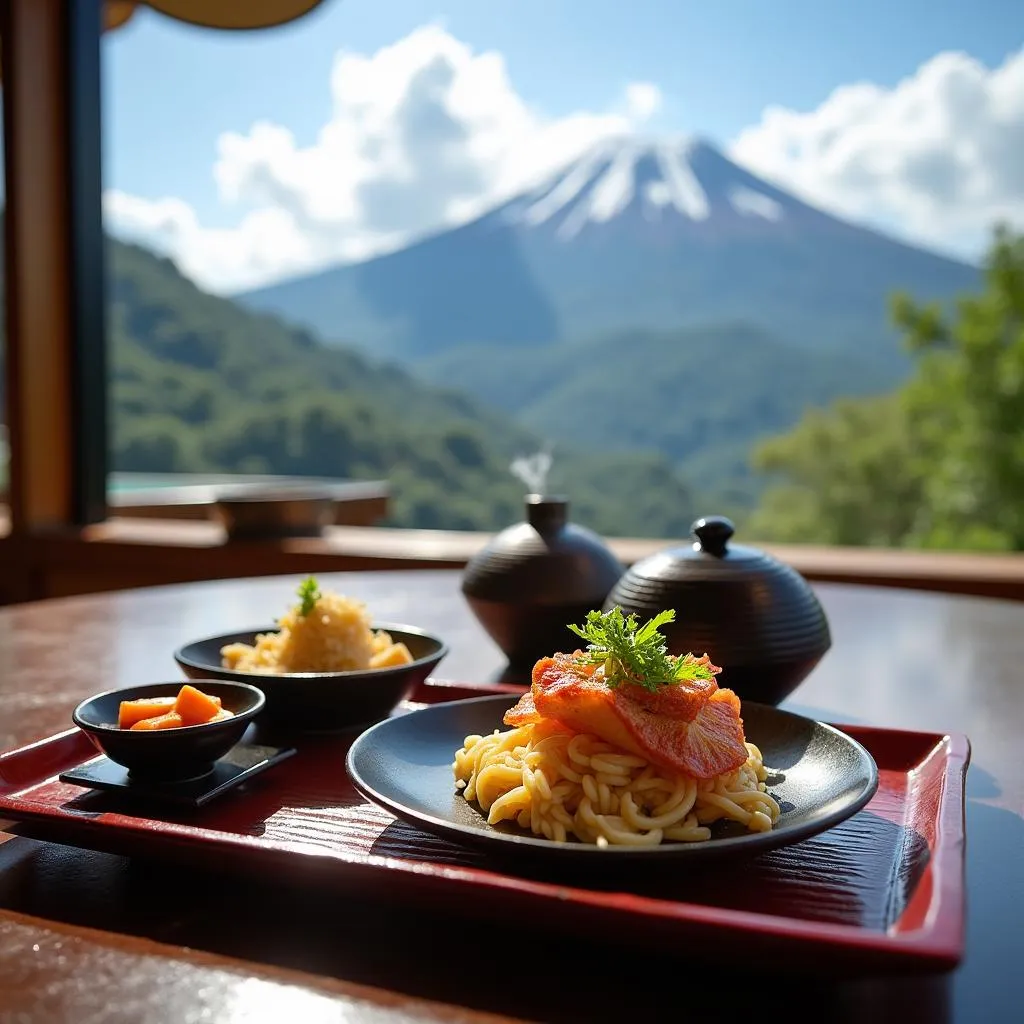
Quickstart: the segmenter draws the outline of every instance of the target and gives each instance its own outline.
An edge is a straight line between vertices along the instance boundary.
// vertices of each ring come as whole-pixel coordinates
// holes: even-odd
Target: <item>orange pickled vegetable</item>
[[[119,708],[119,727],[140,730],[156,730],[203,724],[234,717],[233,713],[222,708],[222,698],[204,693],[195,687],[185,683],[175,697],[142,698],[132,701],[122,701]]]
[[[165,714],[154,717],[139,720],[131,726],[131,730],[135,731],[140,730],[159,730],[175,728],[180,728],[184,724],[182,719],[178,712],[172,710]]]
[[[123,729],[131,728],[137,721],[163,716],[174,709],[176,697],[152,697],[120,702],[118,722],[119,727]]]
[[[175,701],[174,708],[184,725],[191,725],[204,724],[210,721],[222,710],[220,699],[206,694],[191,685],[185,684],[180,690]]]

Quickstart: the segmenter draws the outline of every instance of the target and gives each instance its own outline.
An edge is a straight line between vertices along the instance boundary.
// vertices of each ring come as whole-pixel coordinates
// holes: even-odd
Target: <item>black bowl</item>
[[[149,697],[174,697],[181,688],[181,683],[154,683],[105,692],[87,699],[78,705],[72,715],[74,723],[87,734],[94,745],[111,760],[129,769],[130,775],[152,781],[182,781],[201,777],[212,771],[214,763],[238,743],[251,721],[264,708],[265,698],[263,692],[255,686],[240,682],[227,682],[203,679],[200,688],[204,693],[221,698],[222,706],[233,713],[233,717],[219,722],[155,731],[120,729],[117,725],[120,701]]]
[[[220,649],[231,643],[254,644],[257,634],[278,631],[275,626],[207,638],[184,645],[173,655],[180,668],[190,679],[211,678],[254,683],[266,694],[266,708],[259,722],[287,729],[305,731],[331,731],[364,726],[384,718],[424,680],[447,653],[447,646],[440,638],[413,627],[383,623],[371,627],[390,634],[394,642],[404,642],[414,659],[411,663],[387,668],[324,673],[291,673],[269,674],[234,671],[222,667]]]

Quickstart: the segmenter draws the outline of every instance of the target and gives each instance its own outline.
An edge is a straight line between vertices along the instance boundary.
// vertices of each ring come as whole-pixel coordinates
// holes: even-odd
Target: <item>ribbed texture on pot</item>
[[[736,689],[740,696],[775,703],[794,689],[832,646],[826,613],[808,583],[792,568],[754,548],[727,544],[733,527],[724,519],[707,519],[694,524],[696,543],[659,552],[637,563],[622,576],[603,604],[606,610],[617,605],[643,621],[667,609],[675,610],[675,621],[661,628],[671,653],[708,654],[723,670],[720,684]]]
[[[526,662],[571,646],[574,642],[566,623],[581,621],[588,610],[599,609],[624,568],[597,534],[567,521],[568,502],[564,499],[532,496],[527,501],[527,521],[503,530],[467,564],[462,580],[462,591],[485,629],[513,662]]]

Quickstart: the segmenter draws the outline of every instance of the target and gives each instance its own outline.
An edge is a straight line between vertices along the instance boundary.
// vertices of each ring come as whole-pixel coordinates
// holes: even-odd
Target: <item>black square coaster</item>
[[[267,746],[252,744],[238,744],[214,764],[213,772],[201,778],[182,782],[158,783],[133,779],[126,768],[104,757],[59,774],[60,781],[93,789],[119,793],[132,798],[194,808],[201,807],[265,770],[293,755],[296,748]]]

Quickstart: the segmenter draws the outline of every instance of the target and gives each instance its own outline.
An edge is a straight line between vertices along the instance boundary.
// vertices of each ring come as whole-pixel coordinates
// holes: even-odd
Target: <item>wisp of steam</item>
[[[521,456],[514,459],[510,467],[512,474],[525,484],[529,493],[542,495],[546,493],[548,475],[552,466],[553,458],[551,451],[546,449],[526,456]]]

